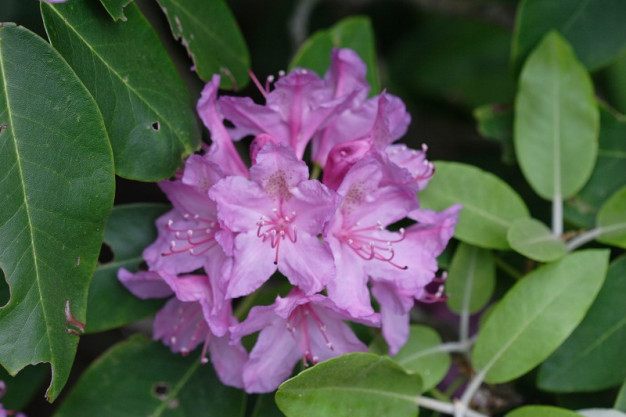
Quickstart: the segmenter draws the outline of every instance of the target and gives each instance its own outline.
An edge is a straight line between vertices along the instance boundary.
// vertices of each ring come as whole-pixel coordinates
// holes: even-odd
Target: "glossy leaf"
[[[175,354],[159,343],[150,341],[142,335],[136,335],[116,345],[106,352],[83,373],[75,386],[70,392],[54,415],[55,417],[74,416],[106,417],[165,416],[190,417],[207,415],[214,410],[219,410],[219,416],[235,417],[244,415],[246,399],[243,391],[222,385],[217,378],[210,364],[200,365],[200,351],[195,351],[186,357]]]
[[[161,300],[141,300],[133,295],[118,281],[117,272],[121,267],[134,271],[143,260],[142,255],[143,250],[156,239],[156,232],[154,222],[159,215],[163,214],[167,207],[159,204],[135,204],[114,207],[112,211],[104,232],[104,241],[115,255],[111,261],[97,266],[89,291],[86,330],[87,334],[115,328],[133,322],[153,314],[164,304]]]
[[[507,239],[512,248],[519,253],[531,259],[541,262],[550,262],[562,258],[567,252],[567,247],[564,242],[555,237],[547,226],[535,219],[528,218],[515,221],[507,234]]]
[[[441,161],[436,163],[436,172],[428,187],[419,194],[422,207],[437,210],[442,210],[454,204],[459,203],[463,205],[455,231],[455,237],[462,241],[485,248],[502,249],[509,249],[506,237],[507,230],[516,219],[529,217],[528,210],[523,201],[513,189],[496,176],[469,165],[458,163]]]
[[[357,415],[361,417],[417,417],[417,398],[421,388],[420,376],[407,373],[397,364],[388,358],[366,353],[352,353],[328,360],[318,364],[282,384],[277,391],[276,400],[278,407],[288,417],[347,417]]]
[[[448,277],[446,281],[447,304],[451,310],[457,313],[464,311],[475,313],[484,307],[490,301],[495,285],[495,265],[492,251],[467,244],[461,243],[457,248],[448,272]]]
[[[194,151],[199,145],[200,136],[189,94],[155,32],[133,2],[125,7],[126,22],[115,22],[107,16],[98,2],[87,0],[74,0],[61,4],[41,3],[42,14],[48,35],[54,47],[62,54],[94,96],[102,112],[114,152],[117,174],[127,178],[143,180],[159,180],[171,176],[180,165],[182,157]]]
[[[226,3],[222,0],[157,0],[168,19],[172,33],[176,39],[180,39],[193,61],[195,69],[199,77],[205,81],[210,81],[213,74],[221,74],[221,88],[244,88],[248,81],[248,70],[250,66],[250,58],[244,39],[234,18]]]
[[[553,29],[558,30],[572,45],[577,54],[586,67],[592,70],[605,66],[620,55],[626,48],[626,33],[623,26],[623,18],[626,14],[626,3],[621,0],[605,0],[600,2],[584,0],[552,1],[538,0],[524,0],[519,7],[512,49],[513,60],[516,68],[520,68],[523,62],[545,34]]]
[[[580,417],[580,415],[573,411],[561,408],[550,406],[525,406],[516,409],[506,414],[505,417]]]
[[[127,21],[126,17],[124,14],[124,8],[134,0],[99,0],[107,11],[114,20],[118,20]]]
[[[535,270],[519,281],[502,299],[486,321],[479,334],[472,354],[473,364],[479,372],[486,374],[485,380],[489,383],[507,382],[524,374],[544,360],[559,347],[581,321],[601,287],[606,274],[609,250],[587,250],[573,253],[557,262],[545,265]]]
[[[626,186],[625,186],[612,195],[604,204],[600,209],[597,219],[597,225],[603,233],[596,239],[600,242],[624,248],[626,248]]]
[[[583,392],[600,390],[621,384],[626,378],[626,357],[623,352],[626,345],[626,304],[623,299],[626,292],[626,257],[622,257],[611,264],[604,284],[584,319],[572,334],[558,350],[542,364],[538,378],[538,386],[544,390],[558,392]]]
[[[312,69],[322,76],[330,66],[331,48],[351,48],[361,57],[367,66],[367,80],[371,87],[370,92],[376,94],[380,91],[380,83],[376,59],[375,40],[372,26],[369,18],[362,16],[355,16],[344,19],[329,29],[316,32],[302,45],[290,64],[289,68],[301,67]]]
[[[592,408],[594,409],[589,409],[577,410],[577,413],[585,417],[626,417],[626,414],[620,411],[612,409]]]
[[[13,375],[28,364],[49,362],[54,373],[47,397],[53,402],[66,382],[75,354],[78,337],[68,332],[67,316],[85,322],[87,292],[102,240],[102,231],[113,201],[114,183],[113,160],[102,118],[93,99],[63,59],[44,40],[25,29],[11,24],[0,26],[0,125],[4,125],[0,139],[0,265],[11,289],[11,299],[0,311],[0,362]]]
[[[590,179],[584,187],[564,208],[564,213],[569,220],[587,228],[592,228],[595,224],[597,212],[606,199],[620,188],[626,185],[626,142],[626,118],[612,111],[605,106],[600,106],[600,127],[598,157]]]
[[[522,71],[515,105],[514,138],[516,156],[525,177],[538,195],[549,200],[572,197],[583,187],[591,175],[597,154],[598,143],[599,115],[591,79],[584,68],[577,60],[571,48],[557,32],[550,32],[529,57]]]
[[[505,163],[513,163],[515,159],[513,140],[513,126],[514,112],[511,105],[501,104],[487,104],[474,109],[473,116],[477,123],[478,132],[485,138],[497,141],[502,146],[502,158]]]
[[[616,399],[615,401],[614,408],[621,411],[626,412],[626,380],[625,380],[620,389]]]
[[[437,349],[442,342],[441,338],[436,331],[426,326],[420,325],[412,325],[408,341],[396,355],[391,358],[406,370],[418,374],[422,379],[422,391],[428,391],[436,386],[446,375],[450,367],[451,361],[449,353]]]

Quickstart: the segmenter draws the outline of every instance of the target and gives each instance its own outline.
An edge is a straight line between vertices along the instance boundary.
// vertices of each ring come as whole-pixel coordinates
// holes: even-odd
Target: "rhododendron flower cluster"
[[[417,193],[427,185],[435,169],[426,159],[426,147],[416,150],[394,143],[406,132],[410,117],[400,99],[384,92],[369,99],[365,65],[353,50],[337,49],[332,52],[332,64],[324,78],[302,68],[262,84],[255,80],[266,101],[261,105],[248,98],[217,95],[220,78],[216,75],[204,88],[197,109],[213,140],[201,155],[191,155],[176,178],[159,183],[174,208],[157,220],[158,239],[143,252],[149,270],[135,273],[120,269],[119,278],[138,298],[171,297],[154,321],[154,336],[175,351],[185,354],[203,344],[202,361],[210,358],[220,379],[226,384],[242,388],[249,392],[271,392],[290,375],[297,361],[310,365],[344,353],[368,350],[346,323],[350,321],[381,328],[391,354],[396,353],[408,338],[409,312],[416,301],[431,302],[443,299],[443,277],[437,277],[437,258],[452,235],[460,206],[438,212],[420,209]],[[233,314],[233,305],[260,288],[278,271],[293,287],[285,297],[277,296],[273,305],[254,306],[241,323]],[[244,163],[233,143],[250,136],[250,168]],[[259,331],[256,343],[248,354],[240,342],[242,337]],[[304,157],[307,153],[322,172],[321,180],[312,175]],[[380,307],[378,312],[372,307],[372,296]],[[401,221],[407,228],[395,227]]]

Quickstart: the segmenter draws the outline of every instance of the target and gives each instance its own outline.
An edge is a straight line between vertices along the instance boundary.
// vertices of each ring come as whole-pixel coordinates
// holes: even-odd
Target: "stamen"
[[[266,97],[267,94],[265,90],[255,75],[252,71],[253,70],[249,70],[248,73],[253,82],[264,97]]]

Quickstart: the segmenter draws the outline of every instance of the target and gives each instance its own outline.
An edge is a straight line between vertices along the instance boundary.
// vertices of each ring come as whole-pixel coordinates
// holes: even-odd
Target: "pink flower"
[[[252,182],[240,177],[228,177],[220,181],[210,190],[209,195],[217,202],[218,216],[223,225],[234,232],[233,265],[226,292],[228,298],[247,295],[262,285],[277,269],[287,277],[293,285],[300,287],[305,293],[310,294],[320,291],[334,274],[333,258],[327,245],[317,238],[335,208],[336,195],[318,181],[308,179],[308,170],[305,163],[298,160],[292,150],[282,145],[268,143],[258,153],[255,164],[250,171]]]
[[[367,347],[356,337],[350,328],[343,320],[352,319],[348,313],[338,308],[324,296],[320,294],[307,296],[295,287],[285,298],[278,297],[272,306],[258,306],[253,308],[245,321],[231,328],[232,337],[236,342],[243,336],[260,330],[257,341],[243,370],[243,382],[246,391],[250,393],[272,392],[290,375],[295,364],[301,359],[305,365],[314,364],[350,352],[367,351]],[[358,321],[371,326],[378,326],[380,318],[375,314]]]

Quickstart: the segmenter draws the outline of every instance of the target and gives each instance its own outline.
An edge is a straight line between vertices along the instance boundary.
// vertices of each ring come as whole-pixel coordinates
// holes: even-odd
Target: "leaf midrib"
[[[127,87],[128,91],[132,92],[141,102],[145,104],[147,108],[154,112],[156,116],[166,124],[172,134],[177,140],[182,145],[183,149],[187,149],[184,140],[177,134],[177,130],[173,127],[168,118],[162,116],[160,112],[151,105],[130,83],[125,81],[123,77],[112,67],[107,62],[87,41],[69,21],[54,7],[48,3],[42,2],[42,6],[47,6],[56,13],[65,24],[69,28],[76,34],[77,38],[81,40],[93,54],[93,56],[97,57],[107,69],[111,73],[115,75],[123,85]]]
[[[36,253],[35,240],[33,232],[34,228],[31,218],[31,211],[28,200],[26,196],[26,184],[24,178],[23,168],[21,162],[20,154],[17,142],[16,127],[12,110],[11,109],[7,79],[4,58],[4,50],[2,46],[2,39],[0,36],[0,77],[2,78],[3,88],[7,109],[9,128],[5,133],[10,132],[16,155],[16,164],[18,168],[18,173],[22,187],[23,202],[27,220],[30,239],[30,244],[35,272],[35,280],[37,284],[38,293],[44,322],[45,322],[45,332],[48,343],[48,349],[51,355],[50,362],[54,362],[54,347],[50,333],[51,327],[46,313],[47,313],[42,295],[42,291],[40,279],[40,272],[38,260]]]
[[[318,387],[306,389],[297,390],[293,389],[294,393],[296,391],[312,392],[333,390],[331,391],[340,391],[359,392],[375,394],[379,396],[395,398],[409,402],[413,404],[418,405],[418,396],[413,397],[406,395],[398,394],[394,392],[384,391],[377,389],[357,387],[337,386],[325,386],[323,387]],[[283,393],[289,393],[289,391],[283,390]]]

